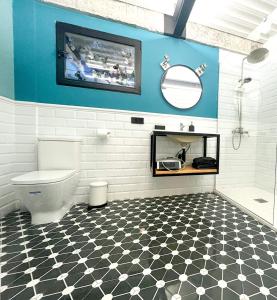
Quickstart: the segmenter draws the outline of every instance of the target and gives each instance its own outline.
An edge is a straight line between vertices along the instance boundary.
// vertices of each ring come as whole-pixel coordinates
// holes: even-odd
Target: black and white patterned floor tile
[[[85,204],[77,205],[58,223],[34,226],[30,224],[30,214],[15,212],[0,220],[1,224],[1,300],[14,299],[62,299],[123,300],[128,299],[137,300],[141,299],[204,300],[277,300],[277,234],[269,228],[261,224],[226,201],[216,195],[206,193],[113,202],[106,207],[88,212]]]

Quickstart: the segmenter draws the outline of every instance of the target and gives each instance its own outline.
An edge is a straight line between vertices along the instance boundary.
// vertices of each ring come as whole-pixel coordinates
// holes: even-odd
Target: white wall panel
[[[249,136],[245,134],[242,138],[241,146],[239,150],[234,150],[232,146],[232,130],[239,126],[237,107],[238,95],[236,91],[240,77],[241,63],[244,56],[227,51],[221,50],[220,55],[219,101],[218,124],[218,130],[221,135],[221,148],[220,173],[217,177],[217,190],[221,187],[244,186],[253,186],[255,181],[256,155],[257,131],[257,119],[260,96],[260,91],[258,76],[253,75],[253,70],[255,70],[255,65],[250,65],[245,62],[245,68],[244,77],[252,77],[252,81],[245,85],[242,101],[242,127],[249,132]]]
[[[15,209],[16,207],[15,196],[10,180],[14,176],[15,166],[15,106],[14,101],[6,99],[7,98],[0,97],[0,207],[3,207],[0,210],[0,217]]]
[[[164,124],[168,130],[179,130],[180,122],[188,126],[193,121],[198,132],[216,132],[217,120],[198,118],[132,112],[76,107],[39,104],[33,103],[7,101],[3,101],[1,112],[2,117],[0,161],[0,207],[7,204],[15,203],[16,198],[9,180],[14,176],[37,170],[37,138],[43,136],[60,136],[81,137],[83,141],[81,148],[81,179],[75,194],[75,202],[86,202],[88,198],[89,182],[96,180],[107,180],[109,184],[109,200],[124,199],[209,191],[213,191],[214,181],[214,175],[205,176],[153,178],[150,169],[150,136],[155,124]],[[175,154],[179,148],[175,143],[163,141],[161,145],[164,149],[164,155]],[[111,130],[111,136],[106,140],[95,136],[98,128],[105,128]],[[131,124],[131,116],[145,117],[145,125]],[[201,155],[201,146],[192,150],[193,154]]]

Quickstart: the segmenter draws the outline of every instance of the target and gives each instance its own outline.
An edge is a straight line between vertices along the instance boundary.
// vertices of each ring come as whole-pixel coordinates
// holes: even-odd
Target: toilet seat
[[[27,173],[23,175],[16,177],[12,179],[12,183],[15,185],[32,185],[41,184],[56,183],[64,180],[70,177],[76,173],[76,171],[72,170],[43,170],[39,171],[36,171]]]

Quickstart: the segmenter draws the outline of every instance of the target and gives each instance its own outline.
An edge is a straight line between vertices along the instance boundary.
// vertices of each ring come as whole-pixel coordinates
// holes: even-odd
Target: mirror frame
[[[164,99],[165,99],[167,103],[171,105],[173,107],[177,109],[183,110],[192,108],[193,107],[197,105],[201,99],[203,94],[203,84],[201,78],[196,72],[195,70],[188,66],[183,64],[175,64],[166,69],[163,74],[160,81],[160,90]],[[188,69],[189,69],[198,77],[200,84],[201,88],[201,92],[200,96],[198,100],[193,106],[186,108],[180,108],[175,106],[168,101],[164,95],[162,91],[162,85],[165,79],[167,72],[172,68],[179,66],[184,67]]]

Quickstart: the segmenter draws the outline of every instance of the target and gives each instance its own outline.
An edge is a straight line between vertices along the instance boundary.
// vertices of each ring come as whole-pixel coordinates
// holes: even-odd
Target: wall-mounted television
[[[121,36],[86,28],[64,23],[56,22],[56,29],[57,57],[57,84],[80,87],[101,89],[114,91],[141,94],[141,41]]]

